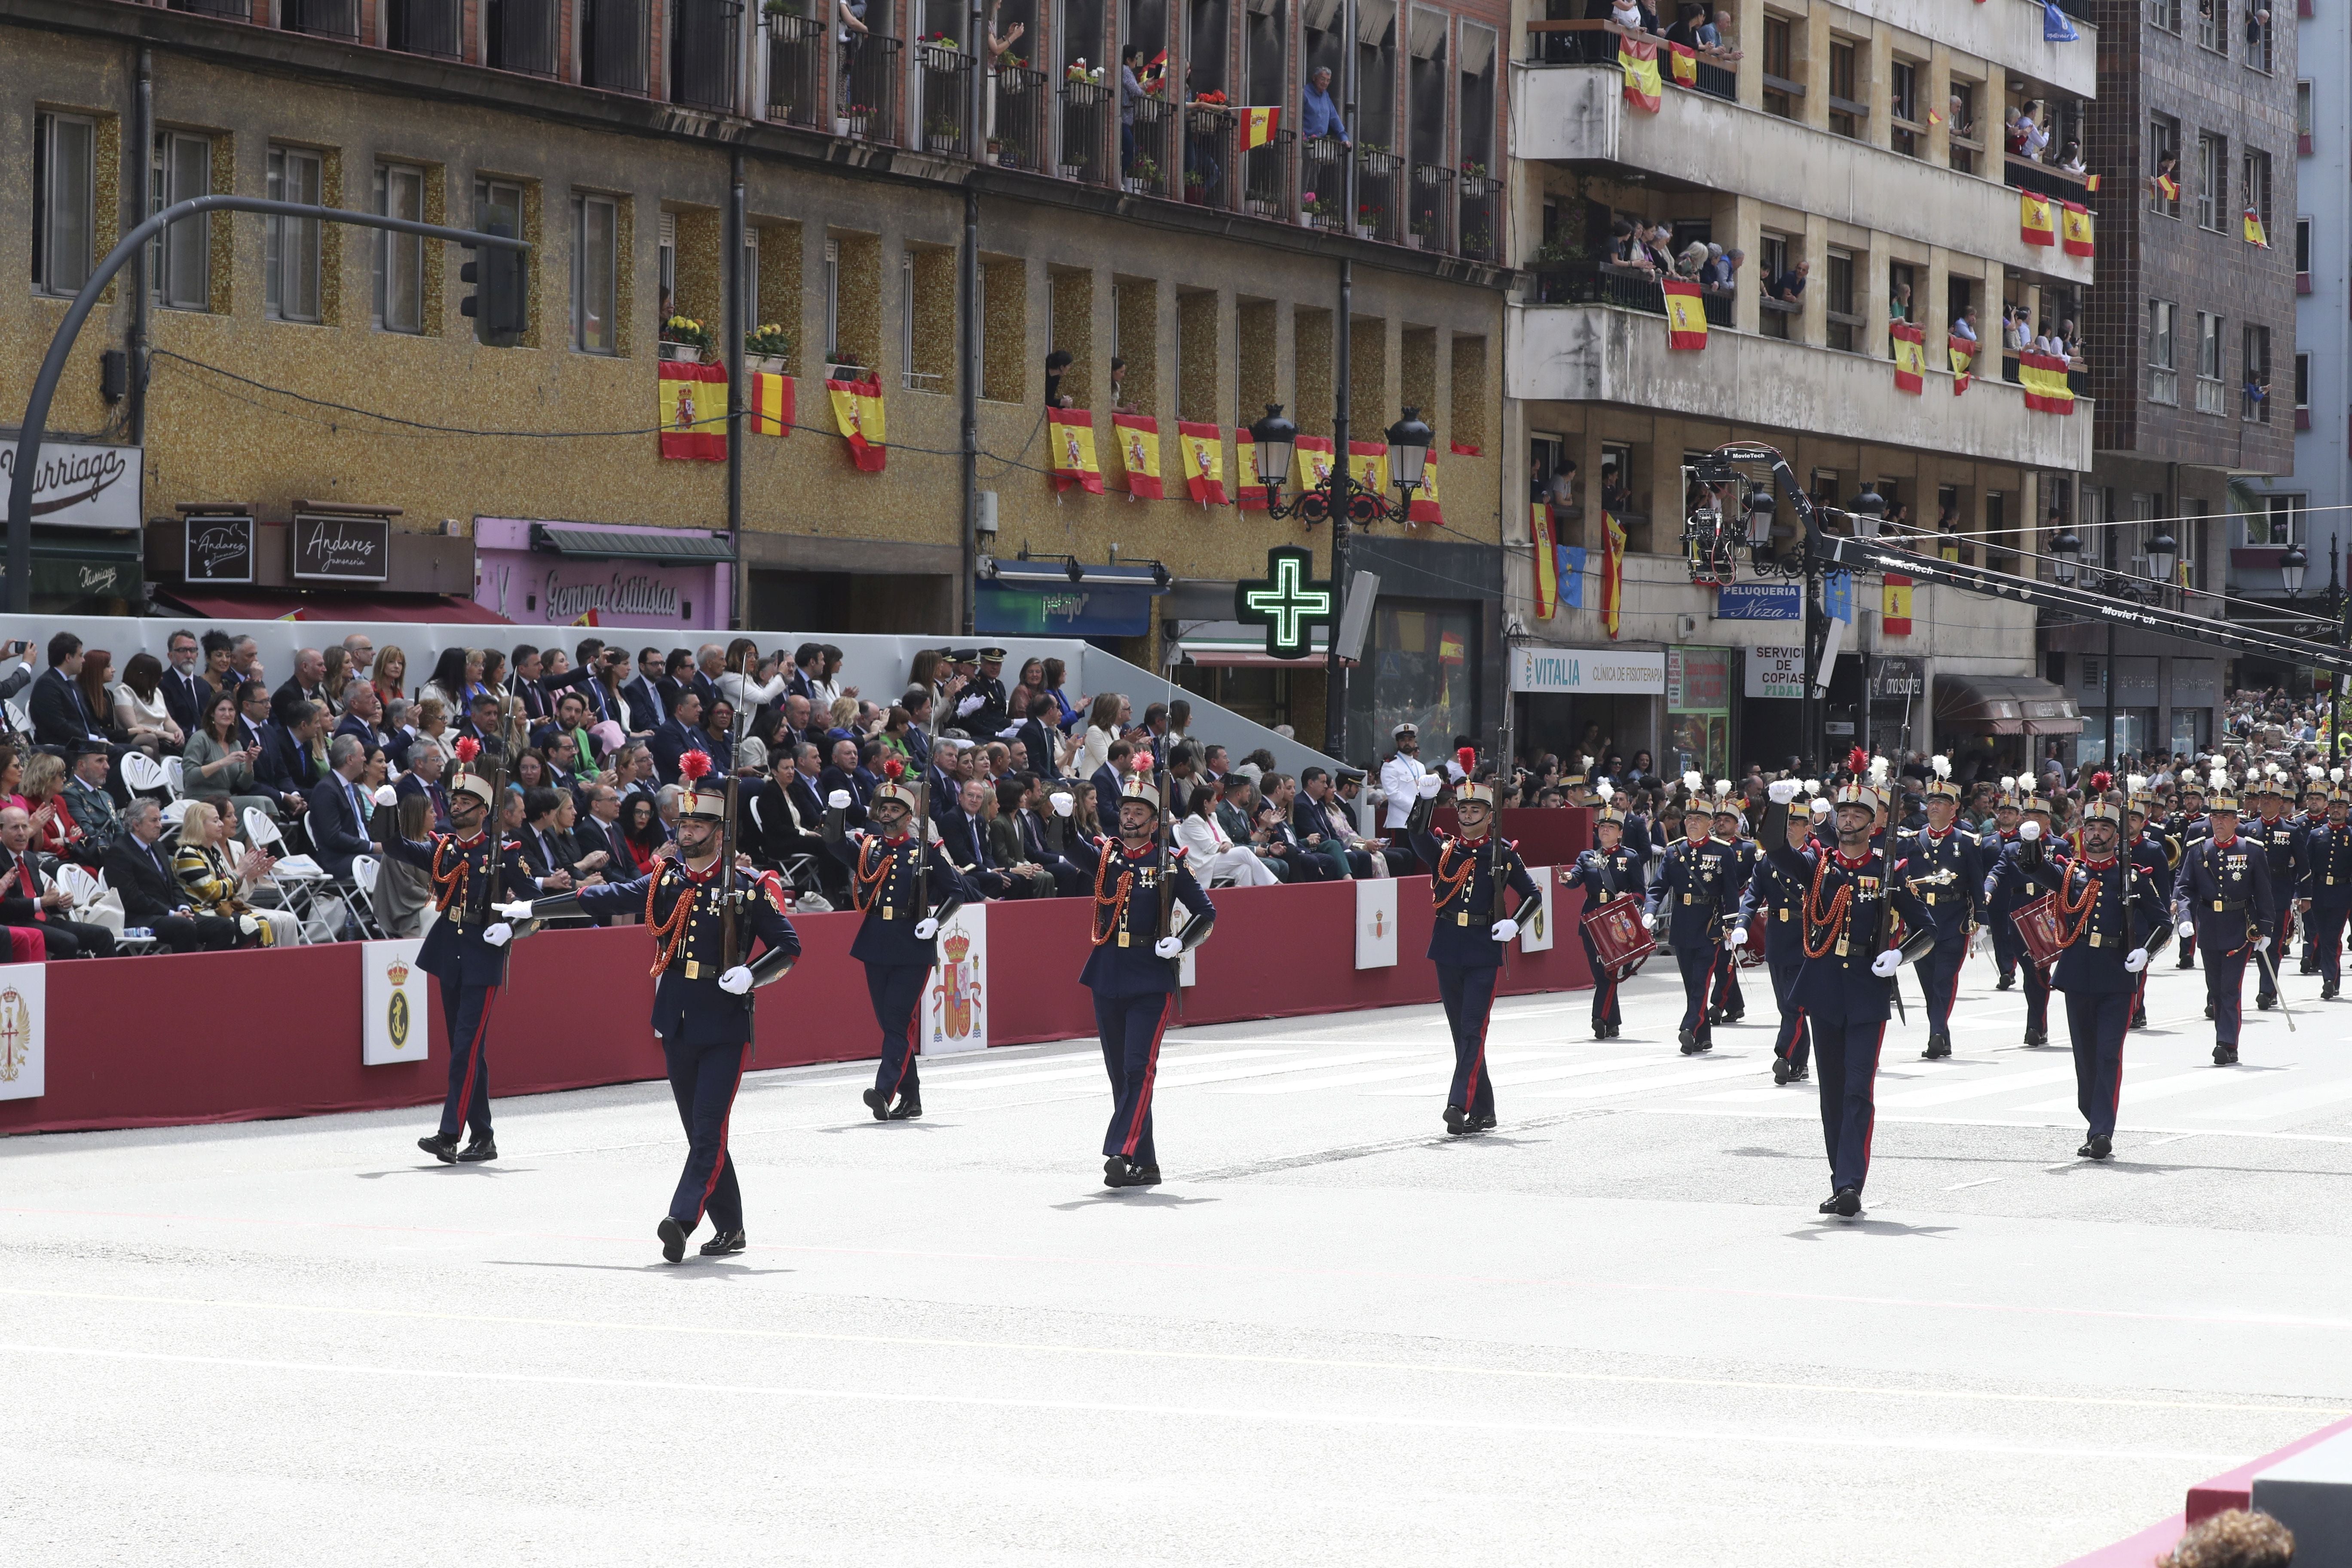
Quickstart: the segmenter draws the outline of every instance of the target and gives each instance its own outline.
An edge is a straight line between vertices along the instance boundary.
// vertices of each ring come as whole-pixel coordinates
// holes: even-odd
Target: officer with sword
[[[2266,847],[2237,834],[2240,801],[2225,773],[2215,773],[2206,797],[2210,832],[2186,853],[2175,885],[2174,910],[2177,929],[2184,938],[2193,931],[2202,948],[2210,1016],[2215,1024],[2214,1065],[2236,1065],[2242,1021],[2243,975],[2250,956],[2274,987],[2270,933],[2277,907]]]

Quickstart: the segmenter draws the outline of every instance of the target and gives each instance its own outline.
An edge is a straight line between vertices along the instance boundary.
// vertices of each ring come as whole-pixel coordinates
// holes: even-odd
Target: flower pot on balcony
[[[1184,199],[1187,204],[1205,206],[1209,205],[1207,192],[1204,187],[1187,185],[1185,189]]]
[[[659,345],[661,359],[667,362],[688,363],[699,363],[702,359],[703,351],[698,345],[664,341]]]
[[[1065,163],[1057,165],[1059,177],[1070,181],[1077,181],[1083,178],[1084,165]]]
[[[1369,240],[1375,238],[1375,226],[1360,223],[1354,226],[1354,232],[1359,238]]]
[[[1141,195],[1147,194],[1146,182],[1139,178],[1126,177],[1121,180],[1123,187],[1129,195]]]
[[[847,117],[835,116],[833,122],[834,135],[845,137],[851,135],[851,121]]]
[[[993,166],[999,165],[1000,160],[1000,153],[991,150],[984,153],[984,161],[987,165]]]
[[[1316,215],[1311,211],[1303,211],[1298,216],[1297,220],[1301,226],[1311,228],[1317,227],[1318,222]]]
[[[1278,202],[1251,198],[1245,202],[1246,210],[1253,216],[1269,219],[1277,219],[1280,216]]]
[[[785,356],[772,355],[747,354],[744,360],[744,366],[746,374],[763,374],[782,375],[787,374],[788,360]]]
[[[953,153],[955,138],[950,135],[940,135],[935,134],[927,138],[929,149],[933,154],[949,155]]]
[[[1419,250],[1423,248],[1423,238],[1421,235],[1410,233],[1403,237],[1403,242],[1408,247]]]

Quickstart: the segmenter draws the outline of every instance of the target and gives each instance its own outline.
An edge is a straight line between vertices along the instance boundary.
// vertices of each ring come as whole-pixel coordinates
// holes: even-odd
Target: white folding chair
[[[354,857],[349,893],[364,932],[381,938],[387,935],[375,910],[374,898],[381,872],[381,861],[375,857],[362,855]]]
[[[242,816],[248,841],[255,849],[269,849],[280,856],[258,883],[274,890],[280,905],[298,918],[298,941],[308,941],[308,925],[315,910],[310,885],[326,879],[326,872],[307,856],[285,856],[285,839],[278,824],[257,807],[247,806]]]
[[[103,873],[94,874],[83,866],[68,862],[60,865],[53,879],[58,888],[66,892],[73,902],[68,917],[79,919],[82,910],[105,893],[107,885]],[[126,933],[116,936],[115,950],[119,955],[149,951],[159,944],[153,936],[132,936]]]
[[[121,767],[123,784],[135,795],[170,789],[170,782],[164,770],[157,761],[143,752],[134,749],[122,753]]]
[[[5,706],[13,730],[19,734],[29,735],[34,731],[27,703],[18,700],[9,700],[0,706]]]
[[[184,761],[181,756],[173,755],[163,760],[163,768],[167,786],[174,802],[179,800],[185,795]]]

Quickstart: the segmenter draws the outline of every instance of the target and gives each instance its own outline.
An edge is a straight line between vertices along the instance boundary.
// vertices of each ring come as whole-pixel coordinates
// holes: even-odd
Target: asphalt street
[[[1753,971],[1748,1018],[1696,1059],[1674,1049],[1679,991],[1666,964],[1631,984],[1622,1038],[1589,1039],[1589,993],[1506,1001],[1488,1040],[1502,1126],[1475,1140],[1444,1136],[1444,1025],[1434,1006],[1171,1031],[1157,1099],[1164,1187],[1114,1194],[1098,1185],[1108,1098],[1093,1043],[1016,1047],[927,1064],[923,1121],[877,1125],[857,1100],[868,1067],[769,1071],[747,1079],[732,1127],[752,1247],[738,1258],[663,1265],[654,1235],[683,1150],[666,1087],[650,1084],[497,1102],[500,1163],[443,1168],[415,1150],[429,1111],[0,1142],[0,1365],[13,1414],[0,1440],[0,1561],[30,1564],[1070,1563],[2056,1564],[2178,1510],[2186,1486],[2352,1411],[2352,1007],[2289,975],[2295,1021],[2249,1007],[2242,1066],[2211,1067],[2201,978],[2162,954],[2151,979],[2151,1026],[2130,1037],[2116,1160],[2083,1163],[2068,1053],[2020,1046],[2023,1004],[1978,959],[1963,977],[1953,1059],[1926,1063],[1921,1005],[1886,1036],[1866,1215],[1831,1220],[1814,1088],[1769,1083],[1769,986]]]

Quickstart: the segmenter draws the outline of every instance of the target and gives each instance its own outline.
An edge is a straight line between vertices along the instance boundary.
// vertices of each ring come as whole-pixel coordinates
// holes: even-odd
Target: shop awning
[[[152,596],[194,615],[222,621],[314,620],[342,622],[396,622],[511,625],[506,618],[468,598],[435,595],[396,595],[310,594],[259,588],[211,589],[174,584],[155,585]]]
[[[706,561],[727,562],[734,560],[734,552],[726,537],[688,530],[636,532],[616,530],[554,528],[535,524],[531,531],[531,549],[567,556],[673,562]]]
[[[1937,674],[1935,678],[1935,716],[1937,725],[1979,730],[1997,734],[2055,735],[2081,733],[2084,726],[2076,702],[2054,683],[2033,677]]]
[[[1184,624],[1166,641],[1166,660],[1170,665],[1187,663],[1204,668],[1320,668],[1328,648],[1328,629],[1319,626],[1310,628],[1313,653],[1299,659],[1281,659],[1266,653],[1266,630],[1234,621],[1214,621]]]

